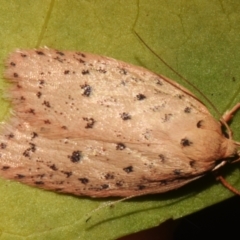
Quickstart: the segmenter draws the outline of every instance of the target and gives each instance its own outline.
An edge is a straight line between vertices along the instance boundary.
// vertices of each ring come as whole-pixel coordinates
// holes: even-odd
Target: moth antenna
[[[161,57],[154,52],[144,41],[140,35],[136,32],[134,28],[133,29],[133,30],[136,35],[143,45],[148,48],[151,53],[153,54],[162,62],[173,72],[182,79],[186,82],[197,91],[200,95],[204,97],[205,99],[218,114],[219,114],[219,112],[209,99],[198,89],[190,82],[184,77],[180,74],[174,69]],[[232,118],[235,112],[239,110],[240,108],[240,103],[238,103],[230,110],[225,112],[221,118],[220,117],[220,121],[226,128],[230,138],[232,139],[232,135],[233,135],[232,131],[228,125],[227,122],[229,122]],[[235,194],[240,196],[240,191],[239,191],[232,186],[221,176],[217,177],[217,179],[227,188]],[[235,145],[240,146],[240,142],[235,142]],[[135,27],[137,21],[137,19],[134,24]],[[237,154],[240,156],[240,153]]]
[[[184,77],[169,65],[163,58],[159,56],[150,48],[148,46],[144,41],[140,35],[133,29],[134,32],[143,45],[147,47],[152,54],[153,54],[162,62],[173,72],[179,77],[189,84],[192,87],[207,101],[216,112],[217,113],[220,115],[219,111],[217,109],[209,99],[196,87]],[[220,118],[220,122],[225,126],[228,132],[230,137],[232,138],[232,131],[228,125],[227,122],[233,117],[233,113],[240,109],[240,103],[237,103],[230,111],[226,111],[222,117]],[[240,143],[236,142],[237,143],[235,144],[240,146]]]
[[[240,108],[240,103],[237,103],[232,109],[227,111],[223,114],[222,118],[225,122],[229,122],[232,118],[235,112],[237,112]]]
[[[137,12],[137,15],[135,21],[133,25],[133,31],[137,37],[146,48],[155,56],[166,66],[174,73],[188,84],[201,95],[216,112],[219,116],[220,114],[220,112],[218,110],[210,100],[210,99],[205,96],[196,86],[189,81],[183,76],[179,73],[172,67],[161,57],[155,52],[144,42],[143,38],[139,35],[135,29],[139,15],[139,12]],[[231,136],[232,136],[232,132],[228,125],[227,124],[228,120],[225,120],[225,114],[229,113],[227,111],[220,119],[220,121],[226,128],[230,135]],[[234,112],[238,109],[240,108],[240,103],[239,103],[231,110],[233,110],[230,114]],[[139,9],[139,0],[137,3]],[[235,108],[237,109],[234,109]],[[240,146],[240,143],[239,144]]]
[[[235,188],[226,181],[222,176],[218,176],[216,179],[221,182],[223,186],[224,186],[232,192],[237,195],[240,196],[240,191]]]
[[[220,114],[220,112],[218,110],[210,100],[193,84],[189,81],[183,76],[179,73],[166,62],[163,58],[158,55],[150,48],[149,47],[144,41],[142,37],[136,32],[134,28],[133,27],[133,32],[135,33],[137,37],[148,50],[154,55],[165,65],[174,73],[183,80],[197,92],[201,95],[216,112],[219,116]],[[226,124],[225,122],[224,126]]]
[[[231,110],[227,110],[223,115],[220,120],[225,126],[226,127],[229,134],[229,137],[232,138],[232,132],[228,125],[229,124],[225,124],[228,122],[232,119],[234,115],[240,108],[240,103],[237,103]],[[240,146],[240,142],[236,142],[234,143],[238,146]]]
[[[126,197],[123,198],[115,201],[106,202],[100,206],[95,209],[91,211],[87,214],[87,219],[84,221],[88,222],[91,218],[92,214],[93,214],[104,208],[109,206],[111,207],[117,204],[126,200],[133,199],[131,198],[139,197],[145,195],[143,191],[141,194],[133,195]]]

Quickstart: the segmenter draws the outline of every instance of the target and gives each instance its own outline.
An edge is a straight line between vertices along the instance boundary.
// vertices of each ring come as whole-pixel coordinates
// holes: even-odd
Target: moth
[[[31,50],[17,50],[10,55],[6,63],[5,78],[12,83],[6,95],[12,104],[12,113],[10,119],[1,124],[0,147],[0,176],[44,189],[81,196],[98,197],[118,196],[125,197],[166,192],[180,187],[238,158],[240,154],[237,149],[238,143],[233,140],[231,133],[227,136],[222,130],[223,120],[228,121],[232,113],[239,108],[240,103],[220,121],[215,120],[204,105],[190,92],[175,82],[163,76],[153,73],[146,69],[106,57],[81,52],[61,51],[46,48]]]

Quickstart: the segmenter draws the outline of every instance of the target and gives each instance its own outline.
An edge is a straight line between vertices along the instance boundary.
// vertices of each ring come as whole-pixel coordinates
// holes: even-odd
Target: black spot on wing
[[[44,120],[44,124],[51,124],[51,121],[49,119],[45,119],[47,120]]]
[[[81,52],[76,52],[76,55],[78,55],[84,58],[87,56],[83,53]]]
[[[105,69],[101,68],[97,69],[96,70],[100,73],[101,73],[105,74],[107,71]]]
[[[57,54],[61,56],[62,56],[66,55],[64,53],[60,51],[56,51],[56,55]]]
[[[182,171],[179,169],[175,169],[173,172],[174,174],[178,176],[181,175]]]
[[[116,148],[116,150],[124,150],[126,148],[125,144],[121,143],[117,143]]]
[[[5,136],[9,139],[13,139],[14,138],[14,134],[12,133],[9,134]]]
[[[196,161],[195,160],[191,160],[189,163],[190,167],[195,168],[196,164]]]
[[[133,172],[133,166],[129,166],[122,169],[127,173],[129,173]]]
[[[45,84],[45,80],[41,79],[39,80],[38,81],[39,85],[39,89],[42,89],[43,88]]]
[[[105,189],[109,188],[109,185],[107,184],[103,184],[102,186],[101,184],[101,189]]]
[[[186,107],[184,110],[185,113],[191,113],[191,109],[192,110],[190,107]]]
[[[119,73],[123,75],[127,75],[127,70],[123,68],[119,70]]]
[[[35,114],[35,109],[31,108],[27,110],[26,113],[29,113],[35,115],[36,113]]]
[[[116,184],[117,187],[122,187],[124,183],[123,181],[117,181]]]
[[[0,147],[1,149],[5,149],[7,146],[7,144],[5,143],[0,143]]]
[[[112,173],[108,173],[104,176],[106,180],[114,179],[114,174]]]
[[[167,122],[172,118],[173,114],[169,113],[170,114],[165,114],[163,119],[162,117],[162,119],[163,121],[161,122]]]
[[[74,163],[79,162],[81,160],[82,156],[81,151],[77,150],[78,151],[73,151],[71,155],[67,157],[71,159],[70,160]]]
[[[50,102],[45,100],[42,104],[43,105],[47,106],[45,107],[51,108]]]
[[[30,158],[31,154],[32,153],[36,151],[36,145],[32,143],[29,143],[30,147],[26,149],[23,153],[23,156],[29,158]]]
[[[160,79],[156,79],[156,84],[162,86],[163,84],[161,80]]]
[[[57,171],[58,169],[55,164],[53,164],[49,166],[52,170]]]
[[[81,88],[82,90],[83,88],[83,92],[82,95],[85,96],[89,97],[92,91],[92,89],[90,85],[86,84],[80,86]]]
[[[93,127],[95,123],[95,120],[92,118],[83,117],[83,120],[87,122],[87,124],[85,126],[86,129],[90,128],[94,128]]]
[[[203,124],[203,122],[205,121],[201,120],[197,122],[197,128],[202,128]]]
[[[42,93],[41,92],[37,92],[37,94],[36,94],[39,99],[42,95]]]
[[[145,99],[147,97],[145,95],[140,93],[140,95],[139,93],[136,97],[138,101],[139,100],[140,101]]]
[[[144,185],[138,185],[137,188],[138,186],[138,190],[142,190],[146,188],[146,186]]]
[[[44,182],[42,181],[35,181],[34,183],[37,185],[44,185]]]
[[[10,166],[3,166],[2,169],[4,171],[10,169]]]
[[[70,171],[60,171],[64,174],[65,174],[68,179],[72,174],[72,172]]]
[[[189,139],[185,138],[181,139],[181,140],[180,144],[184,147],[185,147],[189,146],[193,144]]]
[[[86,75],[90,74],[89,70],[82,70],[82,75]]]
[[[15,177],[15,178],[20,179],[26,178],[25,177],[25,175],[21,174],[17,174]]]
[[[85,178],[78,178],[79,181],[83,184],[87,184],[89,181],[89,179]]]
[[[13,73],[13,77],[16,78],[20,77],[19,76],[17,73]]]
[[[167,185],[168,181],[166,180],[160,180],[159,182],[161,186],[163,185]]]
[[[121,117],[124,121],[129,120],[131,119],[131,115],[128,113],[124,112],[120,114]]]
[[[45,55],[44,52],[38,50],[36,51],[35,52],[39,55]]]
[[[158,155],[161,161],[161,162],[165,162],[166,158],[165,155],[161,154]]]
[[[36,132],[32,132],[31,135],[32,136],[31,140],[33,140],[33,139],[38,137],[38,134]]]

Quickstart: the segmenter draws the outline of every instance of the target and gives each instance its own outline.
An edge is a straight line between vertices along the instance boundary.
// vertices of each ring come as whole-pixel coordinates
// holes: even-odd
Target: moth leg
[[[229,135],[230,138],[232,138],[232,134],[233,135],[231,130],[226,123],[227,122],[229,122],[231,120],[237,110],[238,111],[240,108],[240,103],[237,103],[231,110],[227,110],[223,115],[221,119],[221,121],[227,128]],[[240,146],[240,142],[235,142],[236,145]]]
[[[222,183],[223,187],[224,186],[235,194],[240,196],[240,192],[228,183],[222,176],[218,176],[217,179],[218,180]]]
[[[232,138],[232,132],[226,123],[227,122],[229,122],[231,120],[237,110],[238,111],[240,108],[240,103],[237,103],[232,109],[225,112],[221,119],[222,119],[223,123],[227,128],[229,133],[230,138]],[[221,182],[224,186],[235,194],[240,196],[240,191],[239,191],[232,186],[220,175],[221,176],[217,176],[216,179]],[[226,162],[224,161],[213,169],[213,171],[217,169],[223,165],[225,165]],[[238,154],[239,158],[236,160],[231,163],[234,163],[238,162],[240,161],[240,151],[238,151]],[[240,142],[235,142],[236,145],[240,146]]]
[[[236,111],[238,111],[240,108],[240,103],[237,103],[231,110],[227,110],[223,115],[222,118],[225,122],[229,122],[232,118]]]

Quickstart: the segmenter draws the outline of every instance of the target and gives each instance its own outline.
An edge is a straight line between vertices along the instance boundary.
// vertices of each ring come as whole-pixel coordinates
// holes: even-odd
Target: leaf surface
[[[131,1],[109,0],[104,1],[96,0],[81,1],[77,0],[68,1],[64,0],[24,0],[20,1],[14,0],[5,1],[1,0],[0,9],[1,32],[0,44],[1,74],[4,70],[4,62],[9,52],[17,48],[37,48],[43,46],[64,50],[77,50],[95,53],[112,57],[128,62],[145,67],[153,71],[171,78],[186,86],[204,102],[204,98],[177,76],[150,51],[150,48],[173,68],[197,87],[216,107],[220,113],[215,112],[210,106],[211,111],[216,117],[240,101],[240,72],[239,68],[240,58],[240,1],[219,1],[195,0],[191,1],[163,0],[150,0]],[[170,218],[176,219],[201,209],[230,197],[232,194],[216,181],[211,174],[178,190],[166,194],[140,197],[114,204],[113,207],[103,205],[116,199],[90,199],[58,194],[37,189],[3,179],[0,182],[0,240],[71,239],[112,239],[155,226]],[[224,170],[224,175],[231,184],[240,190],[239,165],[235,164]],[[234,138],[240,141],[240,114],[236,114],[231,126],[234,132]],[[7,119],[10,107],[9,103],[2,98],[0,108],[0,119]],[[0,87],[2,96],[8,85],[2,76]],[[135,33],[136,31],[148,47],[143,44]]]

